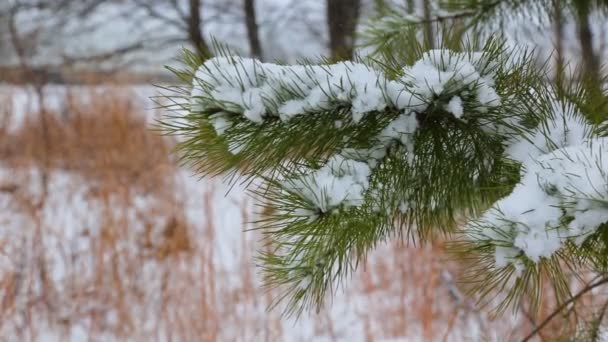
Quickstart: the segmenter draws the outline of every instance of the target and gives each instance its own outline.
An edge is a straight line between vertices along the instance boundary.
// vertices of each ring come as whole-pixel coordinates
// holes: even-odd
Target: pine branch
[[[309,309],[318,309],[377,244],[406,234],[423,243],[438,235],[461,234],[462,240],[456,246],[463,256],[475,261],[468,278],[476,283],[473,291],[486,300],[495,288],[501,288],[504,295],[497,308],[502,311],[527,293],[532,295],[532,308],[540,300],[543,283],[547,278],[560,298],[571,293],[563,270],[587,267],[600,258],[590,246],[605,246],[600,221],[608,196],[602,188],[588,187],[608,169],[601,160],[603,140],[593,140],[596,128],[586,123],[578,105],[581,94],[575,87],[558,93],[546,83],[545,72],[533,66],[531,53],[517,49],[507,49],[501,41],[491,40],[477,50],[472,45],[426,51],[424,44],[415,44],[402,55],[392,53],[393,43],[383,47],[382,58],[366,61],[329,64],[285,66],[238,57],[218,46],[218,56],[206,61],[186,52],[187,68],[176,73],[193,87],[171,87],[167,96],[174,113],[159,121],[163,132],[180,136],[178,151],[182,162],[203,175],[227,175],[231,181],[260,179],[264,182],[251,190],[265,200],[264,211],[272,213],[256,223],[270,243],[258,260],[267,287],[279,290],[275,305],[285,303],[284,313],[298,315]],[[524,190],[540,196],[524,211],[502,210],[501,205],[521,195]],[[521,244],[546,233],[550,246],[539,251]],[[587,180],[567,173],[576,167],[584,169]],[[549,179],[564,178],[564,184],[538,183],[538,179]],[[535,210],[547,211],[548,217],[534,217]],[[535,157],[546,167],[534,167]],[[464,220],[470,222],[464,228],[459,225]],[[536,222],[521,221],[533,216]],[[588,140],[600,145],[585,145]]]

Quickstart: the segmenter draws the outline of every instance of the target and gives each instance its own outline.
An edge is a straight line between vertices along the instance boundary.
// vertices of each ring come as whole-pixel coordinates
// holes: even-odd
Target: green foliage
[[[318,208],[300,193],[285,186],[284,179],[292,179],[318,168],[329,157],[347,148],[362,149],[372,148],[380,131],[400,114],[392,108],[367,114],[360,123],[353,123],[348,105],[337,105],[332,109],[309,116],[299,116],[285,122],[275,117],[268,117],[262,125],[251,122],[238,113],[226,113],[234,124],[221,136],[217,134],[209,120],[224,108],[211,106],[201,112],[192,109],[179,88],[171,97],[182,111],[179,115],[168,117],[160,123],[167,133],[180,135],[182,139],[178,146],[182,161],[203,175],[217,175],[229,172],[234,176],[264,178],[265,185],[253,191],[268,201],[272,214],[260,221],[260,226],[268,236],[270,252],[262,253],[260,260],[267,285],[283,289],[288,313],[300,313],[302,309],[321,306],[326,293],[336,289],[336,285],[356,267],[376,244],[395,236],[412,235],[418,240],[425,240],[440,232],[444,234],[453,231],[461,217],[477,215],[495,200],[508,193],[519,178],[519,166],[504,156],[504,146],[510,134],[522,134],[541,120],[544,113],[536,110],[531,93],[520,91],[522,82],[532,89],[541,89],[542,74],[530,67],[530,55],[522,52],[517,58],[499,42],[491,41],[483,48],[485,64],[479,70],[493,73],[496,89],[504,100],[499,106],[478,109],[476,103],[465,95],[475,91],[477,84],[448,83],[447,90],[434,97],[424,111],[416,114],[420,127],[413,137],[415,150],[409,151],[396,142],[392,144],[373,172],[363,205],[356,207],[338,207],[329,212],[319,212]],[[467,119],[461,120],[446,112],[445,106],[452,97],[460,94],[465,104]],[[385,60],[381,67],[387,75],[400,76],[406,61]],[[187,53],[186,60],[191,67],[177,73],[184,79],[194,79],[197,60]],[[411,58],[422,58],[424,48],[419,46],[410,50],[419,52]],[[498,127],[509,134],[501,134],[488,130],[487,126]],[[333,124],[338,120],[345,123],[338,127]],[[231,153],[231,147],[237,147],[238,153]]]
[[[491,77],[493,86],[501,101],[493,106],[481,105],[474,94],[484,85],[479,81],[465,82],[453,77],[431,96],[423,95],[407,77],[409,67],[428,56],[429,44],[418,39],[420,20],[388,8],[382,8],[383,15],[364,32],[365,41],[372,53],[361,61],[424,102],[423,110],[414,106],[403,109],[394,104],[365,114],[360,121],[353,119],[351,102],[335,94],[327,94],[329,106],[284,120],[274,113],[282,102],[301,98],[303,91],[293,84],[275,84],[276,98],[265,98],[266,112],[260,123],[249,120],[242,105],[217,98],[213,84],[196,73],[198,69],[233,83],[229,86],[244,89],[250,83],[258,83],[268,76],[254,64],[253,76],[241,71],[247,69],[234,58],[231,70],[217,71],[194,54],[184,52],[184,70],[171,70],[179,77],[201,91],[191,95],[191,87],[176,86],[165,89],[173,112],[161,120],[160,127],[165,133],[180,136],[177,151],[183,163],[204,176],[228,175],[232,181],[257,179],[264,181],[252,188],[253,195],[264,200],[261,206],[265,215],[256,223],[266,239],[258,260],[266,286],[280,290],[276,305],[283,304],[285,314],[298,315],[309,309],[320,309],[328,295],[333,294],[376,245],[395,238],[424,242],[438,236],[459,236],[452,246],[456,254],[471,265],[465,278],[472,283],[472,292],[487,302],[499,288],[502,296],[497,304],[500,310],[515,306],[525,294],[536,308],[541,299],[547,281],[562,301],[571,295],[566,272],[587,269],[605,273],[608,236],[605,228],[599,229],[580,246],[568,245],[552,256],[535,263],[522,255],[517,257],[525,267],[523,272],[513,264],[498,268],[495,264],[496,241],[470,241],[470,237],[485,227],[468,226],[463,232],[462,222],[477,217],[499,199],[509,194],[520,180],[521,165],[506,154],[506,149],[513,139],[527,139],[553,117],[553,97],[576,104],[584,113],[603,113],[598,100],[590,101],[584,83],[574,79],[554,87],[547,83],[546,69],[535,64],[533,53],[507,47],[500,39],[464,41],[464,32],[506,8],[514,14],[530,1],[451,1],[444,7],[456,12],[441,21],[439,40],[433,45],[450,52],[436,61],[438,70],[457,63],[464,58],[473,58],[474,51],[483,51],[476,71],[483,77]],[[342,155],[357,162],[370,163],[369,155],[380,146],[382,154],[374,160],[361,203],[357,205],[340,204],[324,209],[318,205],[325,200],[308,196],[318,185],[311,181],[299,189],[293,185],[327,166],[333,156]],[[379,136],[387,126],[399,119],[405,112],[415,116],[418,127],[411,135],[411,146],[397,139],[381,143]],[[461,100],[464,115],[458,118],[447,107],[456,96]],[[219,134],[215,123],[218,116],[230,124]],[[230,59],[233,53],[217,47],[218,56]],[[312,66],[304,61],[301,68],[312,75]],[[239,81],[230,78],[236,71]],[[546,6],[540,0],[534,6]],[[332,196],[322,192],[317,197]],[[604,132],[600,125],[596,133]]]

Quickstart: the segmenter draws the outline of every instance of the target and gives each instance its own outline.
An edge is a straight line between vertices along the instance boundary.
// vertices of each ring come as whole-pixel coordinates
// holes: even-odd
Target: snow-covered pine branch
[[[409,112],[421,112],[438,97],[455,90],[469,90],[465,95],[477,103],[480,110],[485,106],[497,106],[501,102],[495,91],[491,72],[492,66],[482,53],[461,54],[439,50],[428,51],[415,65],[404,68],[403,77],[393,80],[387,79],[383,73],[362,63],[342,62],[337,64],[285,66],[260,62],[256,60],[234,56],[212,58],[199,67],[193,80],[192,111],[220,110],[225,112],[217,126],[220,134],[231,124],[227,117],[230,113],[239,114],[256,123],[262,123],[265,118],[276,117],[285,122],[298,115],[313,114],[343,106],[349,106],[353,123],[359,123],[366,113],[383,110],[388,107]],[[462,99],[454,95],[445,106],[459,119],[463,115]]]
[[[595,161],[602,158],[604,141],[597,139],[574,103],[557,98],[555,91],[545,83],[542,72],[532,67],[530,54],[506,49],[494,40],[478,51],[457,52],[445,48],[420,53],[414,64],[391,59],[382,63],[345,62],[334,64],[288,66],[266,63],[231,55],[217,56],[191,70],[192,90],[181,110],[187,113],[164,121],[168,132],[184,136],[179,148],[183,159],[203,173],[218,174],[229,171],[233,175],[264,179],[264,184],[253,189],[272,210],[259,222],[270,238],[269,246],[259,259],[267,285],[285,290],[286,311],[294,314],[308,308],[320,308],[325,297],[376,244],[408,230],[422,240],[439,233],[459,233],[464,218],[471,222],[463,228],[467,251],[485,258],[486,272],[500,272],[501,268],[517,268],[510,279],[533,271],[571,240],[579,244],[596,230],[604,218],[605,164]],[[600,192],[591,193],[590,184],[599,183]],[[572,169],[582,178],[571,177]]]
[[[522,289],[534,289],[535,284],[543,283],[542,277],[548,276],[558,296],[566,298],[569,294],[564,265],[578,265],[581,269],[573,271],[582,273],[585,269],[604,272],[596,268],[598,256],[605,261],[605,246],[602,236],[608,222],[608,140],[595,134],[595,129],[573,103],[558,99],[556,93],[548,92],[544,102],[550,114],[533,132],[513,139],[506,151],[509,156],[521,163],[521,180],[508,195],[497,201],[480,216],[472,219],[463,229],[463,240],[458,243],[460,251],[468,258],[477,260],[467,277],[480,280],[477,290],[481,294],[489,288],[502,288],[505,300],[500,304],[503,308],[519,299]],[[532,306],[538,305],[541,298],[532,296]]]
[[[568,145],[542,155],[526,164],[525,174],[512,193],[498,201],[483,215],[471,223],[471,227],[467,228],[472,239],[486,241],[496,245],[495,252],[496,267],[502,267],[511,264],[519,271],[525,269],[526,261],[539,262],[541,258],[549,258],[562,248],[568,240],[579,246],[591,235],[595,233],[608,219],[608,138],[597,138]]]

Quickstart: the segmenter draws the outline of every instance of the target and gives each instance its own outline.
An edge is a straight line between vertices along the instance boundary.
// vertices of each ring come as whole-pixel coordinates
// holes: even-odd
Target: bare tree
[[[188,15],[185,19],[187,23],[188,31],[188,36],[190,41],[194,47],[199,53],[203,55],[207,55],[210,51],[207,44],[204,39],[202,31],[201,12],[201,0],[189,0],[189,8]]]
[[[213,50],[208,33],[234,38],[232,48],[242,53],[249,53],[258,59],[277,58],[291,60],[290,56],[311,56],[320,54],[319,48],[326,44],[334,59],[348,59],[352,57],[357,21],[374,1],[380,6],[388,0],[327,0],[327,23],[323,25],[323,13],[319,3],[310,1],[315,5],[305,5],[303,1],[291,0],[289,7],[281,4],[279,13],[260,15],[260,5],[270,7],[269,3],[252,0],[10,0],[22,4],[16,18],[16,24],[24,53],[28,56],[31,67],[37,70],[49,70],[50,80],[54,82],[78,82],[89,79],[100,80],[113,76],[117,70],[134,72],[123,73],[124,79],[137,80],[161,76],[149,71],[172,58],[180,45],[187,45],[207,55]],[[281,50],[264,51],[263,39],[276,39],[272,36],[267,38],[265,32],[272,32],[260,28],[288,26],[292,30],[319,42],[314,51],[293,51],[288,41],[278,39]],[[112,37],[99,44],[93,43],[88,37],[117,31],[111,26],[116,22],[121,22],[117,27],[131,25],[134,29],[127,35]],[[14,49],[8,43],[13,67],[17,64]],[[138,64],[137,72],[127,67]],[[303,13],[301,9],[310,9],[315,12]],[[0,0],[0,13],[5,2]],[[0,63],[5,65],[8,58]],[[274,46],[272,41],[267,46]]]
[[[332,59],[337,60],[343,60],[352,58],[354,50],[355,32],[360,13],[361,0],[327,0],[327,20],[329,35],[329,46],[331,53]]]
[[[263,59],[263,54],[261,45],[258,33],[258,28],[256,12],[255,7],[255,0],[244,0],[244,7],[245,21],[250,51],[251,56],[259,59]]]
[[[0,10],[0,58],[6,60],[11,54],[12,49],[9,42],[7,38],[8,36],[8,28],[3,24],[8,22],[8,16]]]
[[[182,39],[189,42],[200,54],[207,55],[210,51],[209,46],[204,37],[202,25],[202,0],[188,0],[185,7],[183,2],[176,0],[132,0],[137,6],[146,11],[149,17],[158,20],[184,34]]]
[[[554,13],[554,25],[555,39],[556,61],[556,69],[555,80],[558,85],[558,90],[560,89],[564,78],[564,70],[565,65],[564,60],[564,22],[562,5],[560,4],[560,0],[552,0],[552,4]]]
[[[428,45],[430,49],[434,49],[434,43],[433,22],[431,16],[431,7],[430,0],[423,0],[423,7],[425,23],[424,24],[424,35],[425,41]]]
[[[82,64],[95,65],[99,70],[101,63],[112,60],[114,65],[119,66],[118,59],[126,54],[144,48],[144,43],[140,41],[108,48],[88,49],[74,49],[78,38],[83,38],[102,29],[102,23],[98,20],[90,20],[101,12],[101,6],[108,4],[118,4],[118,0],[13,0],[10,5],[4,6],[0,5],[0,18],[5,17],[0,24],[0,41],[9,42],[2,53],[6,54],[2,66],[5,70],[11,70],[11,79],[15,79],[13,74],[18,73],[16,78],[24,83],[32,83],[65,82],[72,77],[65,74],[77,75],[71,71],[76,69]],[[24,61],[28,67],[24,69]]]
[[[583,67],[584,67],[584,73],[593,84],[599,84],[600,65],[599,60],[594,50],[593,43],[593,36],[589,20],[589,17],[592,11],[592,2],[589,0],[576,0],[575,3],[576,9],[577,29],[579,41],[581,47]]]

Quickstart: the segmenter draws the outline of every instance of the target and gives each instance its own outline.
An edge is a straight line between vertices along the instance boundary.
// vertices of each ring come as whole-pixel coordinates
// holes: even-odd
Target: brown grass
[[[71,85],[77,84],[86,85],[97,85],[102,83],[123,84],[142,84],[157,83],[161,81],[169,81],[176,82],[175,78],[165,73],[153,74],[155,73],[143,73],[131,72],[122,68],[105,71],[88,68],[71,68],[67,66],[60,67],[44,66],[33,70],[37,75],[45,75],[46,82]],[[0,66],[0,82],[4,82],[16,85],[27,85],[31,80],[31,76],[30,72],[24,72],[21,67],[7,66]]]
[[[77,173],[87,178],[107,185],[134,186],[150,191],[163,186],[168,176],[174,172],[175,167],[170,158],[170,141],[152,132],[140,108],[134,103],[133,94],[107,90],[92,90],[83,94],[68,93],[60,111],[56,110],[45,113],[47,118],[47,139],[39,115],[27,115],[18,130],[5,133],[0,140],[0,155],[3,161],[18,167],[42,166],[47,157],[50,169],[60,169]]]

